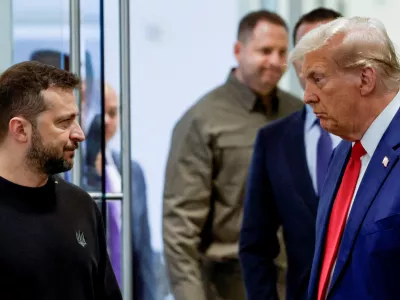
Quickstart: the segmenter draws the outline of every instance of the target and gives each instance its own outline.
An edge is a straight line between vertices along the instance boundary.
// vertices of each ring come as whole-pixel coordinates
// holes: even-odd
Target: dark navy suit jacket
[[[379,143],[372,157],[359,187],[344,230],[334,271],[327,296],[328,300],[357,299],[367,300],[372,299],[386,300],[400,299],[400,284],[399,280],[400,262],[400,165],[399,161],[400,151],[400,114],[398,111]],[[322,257],[324,249],[327,226],[333,203],[350,154],[351,142],[342,142],[336,149],[324,187],[321,197],[317,220],[316,247],[309,288],[309,299],[316,299],[321,268]],[[382,162],[385,156],[388,158],[389,162],[386,168]]]
[[[259,131],[256,142],[248,179],[245,199],[243,224],[240,237],[240,257],[247,293],[247,300],[267,300],[278,299],[276,288],[276,268],[273,261],[280,251],[277,236],[277,229],[281,224],[283,228],[288,261],[288,270],[286,284],[286,291],[287,299],[306,299],[308,282],[314,250],[315,240],[315,224],[318,200],[314,190],[306,159],[304,132],[304,124],[307,110],[303,109],[281,120],[266,126]]]

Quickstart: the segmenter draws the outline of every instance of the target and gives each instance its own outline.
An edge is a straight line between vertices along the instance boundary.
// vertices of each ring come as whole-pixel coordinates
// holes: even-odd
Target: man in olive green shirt
[[[163,212],[163,237],[166,260],[172,291],[176,300],[206,300],[245,299],[245,292],[238,257],[238,242],[243,213],[244,190],[255,139],[258,130],[269,122],[289,115],[302,107],[302,101],[276,87],[286,68],[288,45],[288,27],[279,15],[266,11],[258,11],[246,15],[239,24],[238,39],[233,50],[239,66],[231,71],[226,82],[204,96],[183,115],[174,128],[165,177]]]

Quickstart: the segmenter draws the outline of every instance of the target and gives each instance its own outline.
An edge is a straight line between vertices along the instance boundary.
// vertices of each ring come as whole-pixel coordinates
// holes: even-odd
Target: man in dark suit
[[[132,252],[134,270],[133,271],[133,283],[134,299],[150,300],[157,299],[157,281],[155,275],[154,255],[152,251],[147,209],[146,188],[145,179],[140,165],[136,162],[132,160],[131,164],[132,180],[131,191],[133,199],[132,208],[132,235],[133,243]],[[101,124],[101,116],[97,115],[93,120],[87,135],[86,154],[86,180],[85,189],[89,191],[100,191],[102,182],[101,177],[101,154],[100,150]],[[121,218],[121,202],[111,200],[107,202],[108,214],[109,246],[110,256],[112,264],[115,269],[117,279],[121,282],[120,250]],[[119,123],[118,112],[118,100],[116,92],[110,85],[106,84],[105,89],[105,136],[107,143],[115,135]],[[106,192],[121,192],[121,162],[120,153],[110,150],[108,146],[105,151],[106,159],[105,173],[106,179]]]
[[[400,286],[398,280],[400,265],[400,160],[400,96],[399,92],[400,80],[400,67],[399,58],[383,24],[376,19],[353,17],[338,19],[315,29],[304,37],[294,49],[292,60],[302,61],[302,72],[306,81],[304,101],[312,107],[324,129],[341,137],[345,140],[336,148],[320,199],[316,227],[316,249],[313,262],[309,290],[309,299],[325,300],[358,299],[400,299]]]
[[[310,107],[306,107],[301,110],[260,130],[256,140],[247,186],[243,220],[240,239],[240,258],[246,286],[247,300],[271,300],[285,297],[282,292],[277,293],[277,273],[274,261],[280,251],[277,234],[278,228],[282,225],[288,261],[288,268],[286,280],[286,299],[306,299],[308,282],[314,250],[315,236],[315,222],[319,195],[323,181],[327,171],[328,163],[332,150],[340,141],[339,137],[332,136],[320,128],[315,115]],[[328,9],[318,8],[303,16],[296,24],[293,35],[294,41],[298,42],[304,34],[323,23],[330,21],[340,16],[337,12]],[[303,80],[300,72],[297,73],[303,86]]]

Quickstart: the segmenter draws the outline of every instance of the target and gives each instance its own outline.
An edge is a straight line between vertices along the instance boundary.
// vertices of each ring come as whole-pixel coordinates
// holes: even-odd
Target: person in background
[[[155,271],[154,254],[152,250],[148,216],[145,178],[141,167],[136,161],[132,161],[131,164],[132,183],[131,188],[132,200],[132,238],[133,244],[132,248],[133,266],[133,291],[135,299],[150,300],[159,299]],[[118,95],[111,85],[105,83],[105,113],[104,117],[106,146],[105,153],[105,180],[107,193],[122,193],[121,176],[121,157],[120,153],[110,148],[108,143],[114,136],[118,130],[119,122],[119,106]],[[89,191],[101,191],[102,177],[101,126],[101,115],[96,115],[93,120],[87,135],[86,144],[86,157],[85,161],[86,171],[86,183],[84,188]],[[111,261],[117,277],[119,284],[121,284],[122,269],[121,268],[121,202],[114,200],[107,200],[108,231],[108,243]]]
[[[400,123],[400,66],[395,47],[382,23],[375,19],[362,17],[338,18],[338,19],[313,29],[300,40],[293,51],[291,60],[301,62],[305,83],[304,101],[312,107],[324,129],[344,139],[335,150],[321,195],[316,224],[316,243],[309,288],[309,299],[327,300],[346,299],[400,299],[400,286],[397,279],[400,266],[400,181],[400,137],[399,133]]]
[[[248,13],[240,22],[234,52],[238,65],[230,71],[227,81],[204,96],[183,115],[174,128],[165,176],[163,211],[163,239],[168,272],[173,294],[176,300],[184,300],[245,299],[245,291],[238,258],[238,241],[243,212],[244,190],[255,137],[258,130],[269,122],[287,116],[303,106],[300,100],[278,88],[277,84],[286,70],[288,43],[288,32],[286,24],[279,15],[265,10]]]
[[[107,253],[104,228],[100,212],[91,197],[82,189],[61,179],[57,174],[69,170],[73,167],[75,151],[86,137],[77,121],[78,110],[72,89],[79,88],[80,80],[73,74],[63,70],[36,62],[29,61],[13,65],[0,75],[0,238],[1,242],[0,253],[0,299],[31,300],[123,300]]]
[[[307,105],[304,108],[285,118],[263,128],[258,133],[251,165],[247,186],[243,220],[240,238],[240,258],[245,281],[248,300],[274,300],[282,297],[283,292],[277,293],[277,274],[274,260],[280,251],[277,234],[278,228],[282,225],[284,236],[288,262],[288,271],[286,277],[286,300],[293,300],[307,299],[307,290],[315,242],[315,223],[319,198],[324,180],[328,170],[328,163],[333,149],[340,141],[339,137],[329,134],[320,127],[318,120],[311,107]],[[324,8],[317,8],[302,16],[295,25],[293,35],[293,40],[296,45],[306,33],[320,25],[331,21],[341,16],[338,12]],[[296,69],[301,84],[304,89],[304,79],[301,74],[301,67]]]

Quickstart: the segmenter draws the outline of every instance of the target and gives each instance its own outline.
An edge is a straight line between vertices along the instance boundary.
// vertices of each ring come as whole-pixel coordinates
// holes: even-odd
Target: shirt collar
[[[106,163],[107,165],[111,165],[115,163],[114,162],[111,149],[108,147],[106,147],[105,151]]]
[[[400,108],[400,91],[394,98],[387,106],[378,116],[373,122],[367,130],[361,140],[361,143],[369,156],[371,157],[375,151],[382,137],[389,126],[392,120],[397,112]]]
[[[232,68],[228,76],[227,83],[231,84],[237,91],[238,97],[237,98],[241,104],[247,109],[245,110],[251,111],[258,110],[261,106],[268,113],[266,114],[275,113],[278,111],[279,105],[278,92],[278,88],[275,88],[271,93],[271,105],[267,110],[264,106],[259,96],[255,93],[247,86],[238,80],[235,74],[235,68]]]
[[[316,115],[314,114],[313,110],[310,105],[306,104],[305,106],[306,110],[306,114],[305,125],[306,132],[308,132],[314,126],[317,119]]]

